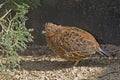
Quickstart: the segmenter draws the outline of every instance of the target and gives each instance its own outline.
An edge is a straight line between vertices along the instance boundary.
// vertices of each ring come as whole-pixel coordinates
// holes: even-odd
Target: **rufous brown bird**
[[[83,59],[87,58],[93,55],[97,52],[101,55],[105,55],[107,57],[111,56],[108,52],[103,50],[104,49],[101,49],[99,44],[98,43],[92,35],[86,31],[75,27],[64,26],[58,25],[51,23],[46,23],[45,26],[45,30],[41,32],[45,34],[46,40],[48,45],[52,50],[52,51],[60,56],[60,57],[70,61],[74,61],[76,62],[75,65],[77,65],[80,60]]]

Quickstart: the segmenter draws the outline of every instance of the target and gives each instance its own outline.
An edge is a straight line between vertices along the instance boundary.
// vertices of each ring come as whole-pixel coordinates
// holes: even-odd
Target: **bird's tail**
[[[113,56],[109,53],[109,52],[103,49],[99,48],[97,51],[99,54],[104,55],[107,57]]]

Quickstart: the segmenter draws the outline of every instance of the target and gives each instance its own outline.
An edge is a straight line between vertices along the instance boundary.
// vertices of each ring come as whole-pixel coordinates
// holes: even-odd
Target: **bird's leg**
[[[78,66],[76,65],[78,64],[80,60],[79,60],[75,62],[74,65],[74,66]]]

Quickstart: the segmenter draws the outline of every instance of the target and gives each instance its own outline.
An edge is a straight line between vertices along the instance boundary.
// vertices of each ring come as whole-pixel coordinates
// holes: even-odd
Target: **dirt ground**
[[[60,58],[50,50],[47,46],[32,45],[28,47],[28,48],[25,52],[20,54],[21,62],[20,66],[22,67],[20,69],[8,70],[10,72],[11,80],[120,80],[120,46],[110,45],[102,45],[102,47],[103,47],[116,56],[114,59],[101,58],[93,59],[81,60],[77,66],[75,67],[72,65],[75,63],[67,61]]]

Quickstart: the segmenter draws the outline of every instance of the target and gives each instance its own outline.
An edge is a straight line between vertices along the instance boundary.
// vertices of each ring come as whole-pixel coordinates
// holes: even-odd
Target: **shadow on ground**
[[[73,62],[65,61],[46,61],[48,60],[41,61],[33,60],[35,61],[29,60],[26,61],[22,60],[21,63],[21,68],[22,68],[29,71],[37,70],[38,71],[49,71],[58,70],[66,68],[71,68],[75,65],[74,64]],[[120,60],[118,59],[111,60],[107,59],[102,60],[96,59],[98,60],[92,60],[86,59],[88,60],[83,60],[79,62],[79,64],[75,67],[105,67],[109,65],[112,65],[114,63],[120,63]]]

